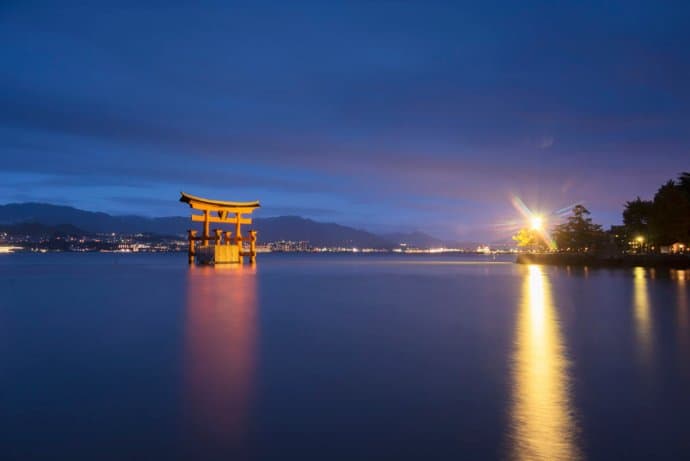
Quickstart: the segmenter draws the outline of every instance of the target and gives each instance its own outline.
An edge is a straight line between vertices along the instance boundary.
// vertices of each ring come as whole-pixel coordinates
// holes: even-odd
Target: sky
[[[581,202],[590,209],[594,220],[607,226],[619,222],[624,201],[653,195],[660,184],[690,169],[690,6],[685,2],[590,1],[418,2],[168,2],[52,3],[4,0],[0,10],[0,203],[40,201],[114,213],[153,216],[186,215],[190,211],[177,201],[181,191],[217,199],[262,201],[259,217],[295,215],[383,232],[420,230],[446,239],[487,241],[508,236],[524,220],[512,204],[517,196],[531,209],[546,214]]]

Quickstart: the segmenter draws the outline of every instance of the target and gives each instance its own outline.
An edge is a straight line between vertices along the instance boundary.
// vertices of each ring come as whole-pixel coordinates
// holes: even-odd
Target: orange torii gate
[[[193,222],[203,222],[202,236],[197,236],[197,230],[188,230],[189,249],[188,254],[190,264],[194,263],[195,258],[201,263],[242,263],[242,256],[249,256],[252,264],[256,261],[256,230],[249,230],[249,238],[250,248],[248,253],[243,251],[243,237],[241,231],[241,224],[252,224],[251,218],[243,217],[242,214],[250,214],[260,206],[259,201],[249,202],[233,202],[213,200],[194,196],[181,191],[180,202],[188,203],[192,209],[201,210],[203,214],[192,214],[191,218]],[[235,226],[235,234],[231,241],[231,231],[224,231],[220,229],[214,229],[214,236],[210,235],[210,223],[229,224]],[[197,241],[202,243],[196,246]]]

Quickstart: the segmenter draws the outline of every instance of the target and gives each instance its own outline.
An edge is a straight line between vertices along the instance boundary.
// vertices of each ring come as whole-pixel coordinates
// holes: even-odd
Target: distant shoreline
[[[690,255],[629,255],[609,256],[569,253],[522,253],[517,255],[516,264],[537,264],[565,266],[607,267],[612,268],[619,267],[623,268],[638,267],[647,267],[677,269],[690,269]]]

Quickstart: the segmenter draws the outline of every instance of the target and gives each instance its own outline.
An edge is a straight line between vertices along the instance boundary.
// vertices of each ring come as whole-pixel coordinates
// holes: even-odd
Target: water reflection
[[[186,333],[186,363],[185,370],[187,389],[188,421],[193,428],[193,436],[202,438],[208,445],[239,445],[246,437],[253,376],[256,362],[256,328],[257,294],[255,267],[229,265],[214,267],[190,267],[188,278]]]
[[[571,460],[581,458],[576,441],[577,427],[573,414],[569,393],[570,381],[568,366],[556,311],[553,302],[548,278],[540,266],[529,266],[523,287],[523,293],[517,321],[513,376],[513,404],[511,416],[512,435],[511,440],[513,458],[521,460]]]
[[[688,368],[687,354],[690,353],[690,336],[688,290],[689,286],[690,271],[682,270],[671,271],[671,278],[676,281],[678,294],[677,295],[677,312],[678,340],[681,354],[680,361],[684,369]]]
[[[644,364],[649,364],[652,356],[652,330],[649,295],[649,291],[647,275],[645,269],[641,267],[636,267],[633,271],[633,304],[634,310],[635,328],[640,356]]]

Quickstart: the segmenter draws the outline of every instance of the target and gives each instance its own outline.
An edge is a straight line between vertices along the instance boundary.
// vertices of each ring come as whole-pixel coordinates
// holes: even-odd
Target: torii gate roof
[[[235,202],[215,200],[199,197],[183,192],[181,192],[180,202],[188,203],[192,208],[207,209],[223,209],[227,210],[240,209],[252,209],[260,207],[259,201],[247,202]]]

